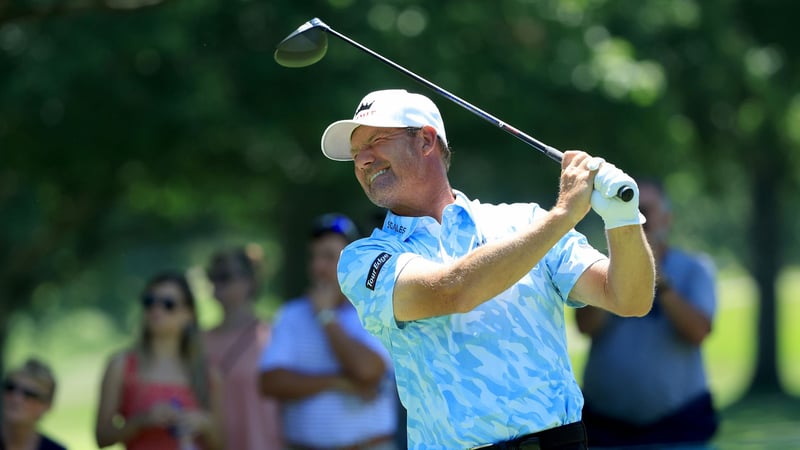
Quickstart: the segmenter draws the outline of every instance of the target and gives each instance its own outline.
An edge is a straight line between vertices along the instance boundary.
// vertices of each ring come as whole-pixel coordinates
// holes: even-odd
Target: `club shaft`
[[[370,49],[331,28],[319,19],[315,18],[308,22],[313,26],[321,28],[327,33],[340,39],[360,50],[372,56],[387,65],[403,73],[409,77],[488,122],[505,131],[538,150],[554,161],[560,164],[563,158],[563,153],[557,149],[546,144],[512,126],[461,98],[413,72]],[[633,197],[633,190],[629,187],[622,187],[617,194],[618,197],[627,202]]]
[[[479,108],[450,92],[379,54],[355,41],[323,24],[314,24],[323,27],[326,32],[340,39],[361,50],[406,75],[466,109],[481,118],[514,136],[540,151],[556,162],[561,163],[563,156],[562,152],[542,142],[506,123],[489,113]]]

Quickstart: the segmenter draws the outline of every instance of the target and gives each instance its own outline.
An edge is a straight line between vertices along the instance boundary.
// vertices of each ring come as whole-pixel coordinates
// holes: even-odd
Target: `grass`
[[[755,290],[751,279],[741,274],[721,274],[719,285],[719,311],[713,332],[704,344],[704,353],[711,389],[717,405],[722,411],[723,423],[715,443],[717,450],[775,450],[797,447],[800,440],[800,400],[784,397],[766,397],[752,399],[746,403],[737,402],[745,391],[753,371],[757,309]],[[114,328],[108,319],[96,311],[79,310],[65,316],[42,331],[35,328],[29,321],[16,320],[10,337],[6,363],[10,365],[18,364],[29,355],[36,355],[52,363],[59,379],[59,387],[53,410],[43,420],[41,429],[73,450],[95,449],[93,431],[100,380],[108,355],[128,344],[128,335]],[[796,327],[791,318],[800,317],[800,268],[793,268],[783,272],[779,280],[778,332],[780,371],[785,390],[800,399],[800,327]],[[571,324],[569,337],[575,371],[578,376],[582,373],[588,342]],[[201,324],[212,324],[218,316],[216,304],[200,295]],[[112,450],[121,450],[122,446],[113,446]]]

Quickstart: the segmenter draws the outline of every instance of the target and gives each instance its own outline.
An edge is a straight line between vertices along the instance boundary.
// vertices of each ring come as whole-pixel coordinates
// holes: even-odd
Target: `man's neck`
[[[391,209],[391,212],[399,216],[412,217],[433,217],[437,222],[441,223],[443,211],[445,207],[455,202],[455,195],[451,187],[447,184],[445,188],[434,191],[429,195],[420,196],[416,205],[404,205]]]

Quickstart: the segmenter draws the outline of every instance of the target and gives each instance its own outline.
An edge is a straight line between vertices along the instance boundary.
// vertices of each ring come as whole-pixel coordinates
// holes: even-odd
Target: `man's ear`
[[[420,133],[423,140],[423,152],[427,154],[432,151],[435,147],[437,139],[437,132],[432,126],[426,125],[421,128]]]

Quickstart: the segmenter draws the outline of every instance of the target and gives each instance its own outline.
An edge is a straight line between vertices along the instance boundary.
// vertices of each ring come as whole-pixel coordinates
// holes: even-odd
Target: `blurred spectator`
[[[142,296],[143,318],[141,334],[135,346],[112,356],[106,368],[102,383],[95,431],[97,443],[101,448],[120,442],[129,450],[218,449],[222,446],[221,417],[221,385],[218,373],[208,369],[203,352],[197,322],[194,297],[184,275],[176,273],[163,273],[157,275],[148,282]]]
[[[34,358],[29,358],[21,367],[10,370],[6,375],[3,381],[4,395],[2,403],[2,429],[0,429],[0,449],[7,450],[65,450],[65,447],[49,438],[37,430],[37,426],[40,420],[51,408],[54,397],[56,385],[55,379],[51,370],[46,364]]]
[[[680,443],[704,444],[710,440],[717,428],[717,420],[705,374],[700,345],[710,332],[716,305],[715,268],[707,256],[684,251],[668,245],[668,234],[672,219],[669,202],[660,183],[653,180],[640,180],[639,184],[640,194],[640,209],[648,221],[643,226],[654,255],[657,270],[655,298],[651,312],[642,318],[622,318],[591,307],[576,310],[577,325],[581,331],[591,337],[591,346],[585,370],[583,389],[585,400],[583,419],[586,425],[591,448],[637,446],[656,444],[661,448]]]
[[[288,448],[297,450],[306,449],[356,448],[364,450],[392,450],[396,448],[395,435],[397,424],[396,392],[389,354],[380,342],[364,330],[354,308],[340,290],[337,278],[337,265],[341,251],[350,242],[360,237],[351,219],[339,214],[327,214],[316,219],[311,229],[309,271],[311,285],[306,295],[288,302],[280,309],[275,325],[273,339],[261,358],[261,393],[282,400],[284,433]]]
[[[223,311],[223,321],[205,334],[206,348],[210,362],[218,370],[222,377],[225,395],[223,402],[225,433],[225,450],[277,450],[282,448],[281,431],[279,416],[279,405],[277,400],[260,397],[258,389],[258,365],[261,353],[270,340],[271,330],[270,325],[259,319],[254,312],[254,302],[257,296],[256,255],[248,253],[245,248],[234,248],[220,251],[213,255],[207,273],[213,285],[214,296],[219,302]]]
[[[403,449],[408,448],[407,418],[408,416],[407,411],[401,400],[400,400],[399,393],[395,397],[398,414],[397,415],[397,428],[395,441],[398,449]],[[387,210],[382,208],[376,210],[372,218],[373,228],[380,230],[384,228],[387,214]]]

